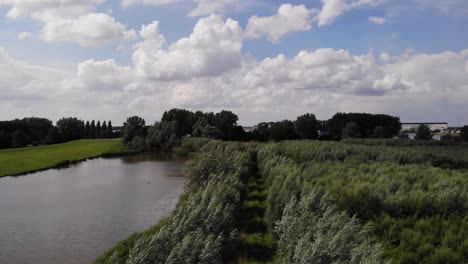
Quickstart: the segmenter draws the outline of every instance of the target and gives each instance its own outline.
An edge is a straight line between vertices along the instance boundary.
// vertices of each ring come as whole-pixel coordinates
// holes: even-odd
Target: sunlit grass
[[[124,146],[119,139],[89,139],[83,140],[74,141],[62,144],[42,146],[0,150],[0,176],[15,175],[27,172],[35,171],[55,166],[58,164],[68,161],[75,161],[102,155],[106,153],[119,152],[126,150]]]

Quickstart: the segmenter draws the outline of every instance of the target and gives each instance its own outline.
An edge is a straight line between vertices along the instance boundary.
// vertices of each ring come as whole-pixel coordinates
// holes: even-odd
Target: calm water
[[[183,188],[183,177],[184,161],[160,155],[146,155],[123,158],[91,160],[66,169],[46,171],[14,178],[10,177],[0,178],[0,263],[5,264],[42,263],[46,264],[65,263],[90,263],[101,253],[134,232],[143,230],[158,222],[163,217],[168,215],[174,207]]]

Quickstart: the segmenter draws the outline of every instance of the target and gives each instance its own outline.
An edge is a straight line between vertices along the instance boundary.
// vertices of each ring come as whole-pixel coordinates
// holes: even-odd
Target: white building
[[[402,123],[402,127],[401,131],[404,132],[415,132],[421,124],[422,125],[427,125],[430,129],[432,132],[437,131],[443,132],[447,131],[448,127],[448,123],[444,122],[434,123],[435,122],[431,122],[429,123]]]

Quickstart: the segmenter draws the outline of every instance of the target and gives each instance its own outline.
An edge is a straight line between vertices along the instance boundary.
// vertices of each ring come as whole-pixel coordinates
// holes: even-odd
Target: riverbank
[[[0,150],[0,177],[7,176],[17,176],[53,168],[56,168],[65,166],[89,159],[104,156],[113,156],[116,152],[119,156],[128,153],[124,145],[122,144],[120,139],[86,139],[59,144],[43,146],[22,148]]]

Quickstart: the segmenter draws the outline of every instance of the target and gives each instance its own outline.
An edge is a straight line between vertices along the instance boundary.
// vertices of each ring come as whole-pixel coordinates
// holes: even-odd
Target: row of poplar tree
[[[102,126],[100,121],[97,121],[97,124],[93,119],[91,122],[87,121],[85,125],[85,138],[112,138],[113,136],[113,131],[112,122],[110,121],[106,122],[105,120],[102,124]]]

